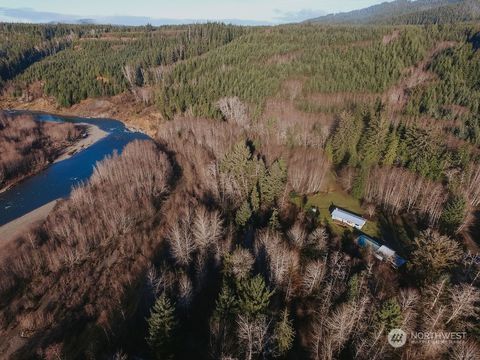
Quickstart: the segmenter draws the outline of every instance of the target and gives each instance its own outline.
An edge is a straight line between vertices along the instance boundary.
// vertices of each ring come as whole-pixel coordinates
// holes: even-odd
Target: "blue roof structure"
[[[336,208],[331,213],[333,219],[340,219],[353,224],[361,228],[365,225],[366,221],[365,219],[359,216],[342,209]]]
[[[406,263],[406,260],[397,255],[395,257],[395,265],[397,268],[400,267]]]
[[[375,252],[379,250],[382,246],[377,242],[371,238],[365,235],[360,235],[357,239],[357,244],[362,247],[370,246]],[[406,263],[406,260],[399,256],[395,254],[392,260],[393,264],[397,269]]]
[[[360,235],[357,239],[357,244],[362,247],[366,247],[368,245],[372,247],[374,251],[375,250],[378,250],[381,246],[379,243],[369,237],[365,235]]]

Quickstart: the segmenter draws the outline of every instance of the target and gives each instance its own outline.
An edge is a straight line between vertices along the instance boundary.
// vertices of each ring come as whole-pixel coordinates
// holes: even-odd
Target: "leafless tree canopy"
[[[322,282],[324,278],[326,269],[325,268],[325,264],[321,261],[317,260],[307,264],[304,271],[302,284],[304,292],[308,295],[312,294],[312,292],[318,289]]]
[[[292,186],[293,190],[300,194],[312,194],[324,190],[325,179],[330,169],[330,164],[323,151],[311,148],[307,148],[303,149],[297,149],[292,151],[288,162],[288,176],[290,185]]]
[[[122,306],[126,286],[134,281],[146,267],[158,240],[153,231],[155,216],[161,215],[161,204],[168,190],[172,171],[168,157],[157,149],[155,143],[135,141],[126,146],[121,156],[115,155],[98,164],[89,182],[75,189],[70,198],[58,206],[33,238],[24,241],[20,240],[15,249],[10,249],[12,256],[2,259],[0,266],[1,277],[0,292],[2,297],[9,293],[15,294],[0,310],[0,318],[8,319],[1,327],[18,326],[25,331],[47,333],[61,327],[64,319],[74,316],[78,319],[94,319],[104,330],[109,328],[114,311],[123,311]],[[21,306],[32,296],[50,306],[35,308]],[[151,273],[152,286],[157,286],[157,274]],[[182,292],[188,297],[188,283]],[[74,331],[81,333],[83,327],[79,326]]]
[[[444,203],[447,200],[445,191],[442,185],[428,180],[412,173],[407,170],[398,168],[383,168],[377,167],[371,171],[367,183],[366,181],[365,200],[382,205],[384,209],[393,213],[397,214],[402,210],[409,212],[413,210],[417,210],[428,216],[431,222],[437,222],[442,212]]]
[[[241,344],[244,355],[244,359],[251,360],[255,357],[263,353],[266,349],[268,338],[268,326],[266,318],[262,317],[257,319],[249,319],[240,315],[237,321],[238,327],[238,337]]]
[[[32,116],[24,115],[13,116],[1,111],[0,112],[0,189],[14,183],[24,177],[36,173],[44,168],[60,154],[62,150],[79,138],[82,131],[81,127],[75,126],[70,123],[50,123],[35,121]]]
[[[186,209],[183,213],[171,226],[167,238],[170,245],[171,253],[177,264],[187,268],[190,265],[196,256],[197,264],[203,264],[209,254],[213,254],[218,259],[222,252],[222,248],[220,242],[223,238],[223,233],[222,220],[218,212],[209,212],[206,208],[198,206],[193,209]]]
[[[229,98],[222,98],[217,102],[217,106],[227,121],[234,123],[242,127],[248,127],[249,123],[249,116],[247,107],[241,101],[238,97],[231,97]]]
[[[466,190],[467,194],[467,198],[469,199],[470,203],[473,207],[477,207],[480,203],[480,165],[475,165],[471,171],[467,184]]]

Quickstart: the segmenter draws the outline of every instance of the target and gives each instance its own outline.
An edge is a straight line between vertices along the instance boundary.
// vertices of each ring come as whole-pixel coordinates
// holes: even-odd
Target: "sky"
[[[66,0],[0,0],[0,21],[39,22],[46,22],[58,20],[67,21],[81,18],[108,19],[116,18],[120,21],[136,17],[139,22],[155,19],[176,20],[180,23],[184,20],[240,20],[253,23],[283,23],[300,21],[331,13],[347,11],[367,7],[387,0],[224,0],[82,0],[78,1]]]

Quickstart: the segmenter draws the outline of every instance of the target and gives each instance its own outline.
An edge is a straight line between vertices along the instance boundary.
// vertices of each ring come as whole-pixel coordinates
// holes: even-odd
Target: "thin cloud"
[[[15,21],[39,23],[56,21],[61,22],[73,22],[80,18],[72,15],[61,14],[50,12],[37,11],[33,9],[29,8],[0,8],[0,16],[11,19]]]
[[[278,9],[274,10],[277,15],[273,18],[277,21],[283,23],[288,23],[299,22],[310,19],[322,16],[328,14],[324,11],[320,10],[307,9],[303,9],[299,11],[284,11]]]
[[[48,23],[54,22],[65,23],[85,23],[121,25],[134,26],[139,26],[149,24],[156,26],[178,24],[201,23],[211,21],[222,22],[231,24],[255,26],[256,25],[272,25],[272,23],[265,21],[234,19],[220,19],[216,20],[210,19],[182,19],[160,18],[154,18],[138,16],[124,16],[92,17],[79,16],[59,13],[37,11],[33,9],[27,8],[11,9],[13,8],[0,8],[0,21],[13,22]]]

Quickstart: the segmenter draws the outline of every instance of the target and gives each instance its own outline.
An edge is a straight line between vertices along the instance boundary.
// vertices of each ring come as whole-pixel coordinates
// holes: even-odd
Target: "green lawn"
[[[298,206],[307,209],[314,206],[318,208],[320,212],[320,216],[323,223],[329,223],[334,231],[339,234],[343,233],[345,228],[342,227],[333,223],[330,214],[329,209],[332,204],[363,216],[364,211],[361,207],[360,202],[345,192],[337,188],[333,191],[325,193],[319,193],[314,195],[308,196],[306,204],[302,204],[303,201],[301,196],[296,195],[292,196],[292,202]],[[377,222],[368,221],[362,230],[362,231],[371,236],[376,237],[381,236]]]

